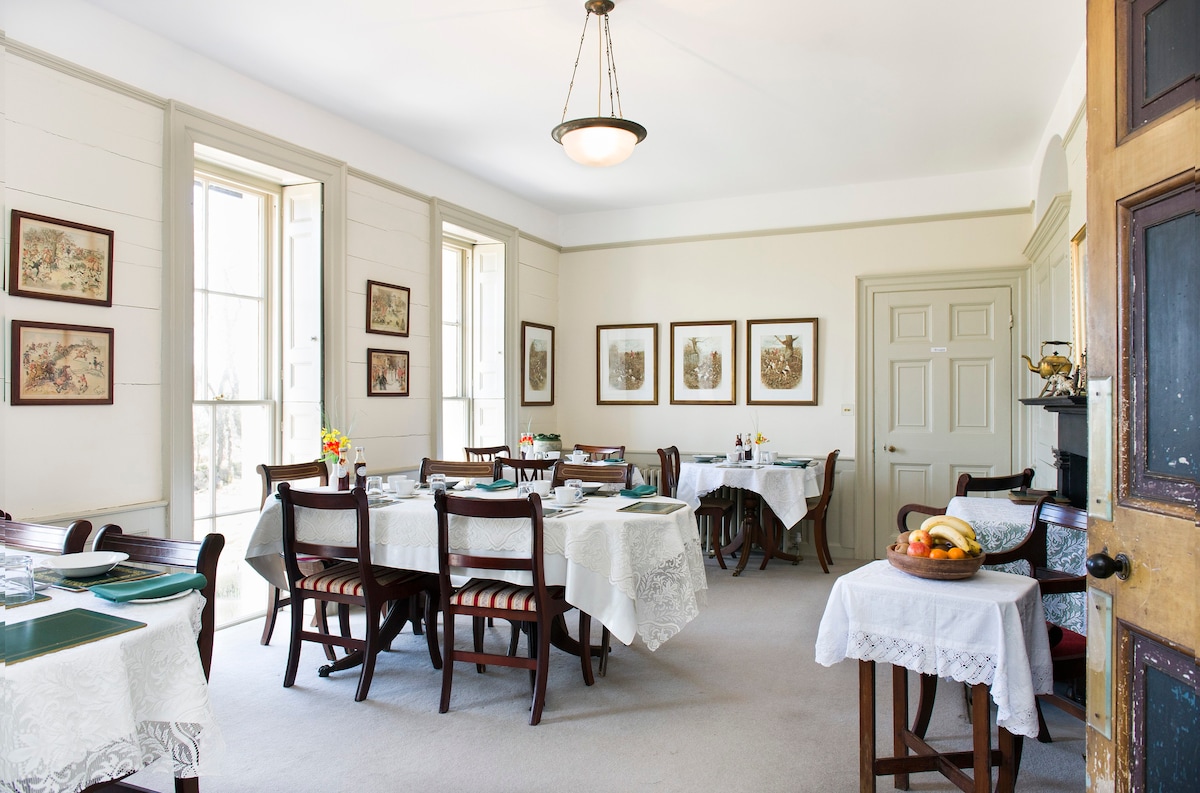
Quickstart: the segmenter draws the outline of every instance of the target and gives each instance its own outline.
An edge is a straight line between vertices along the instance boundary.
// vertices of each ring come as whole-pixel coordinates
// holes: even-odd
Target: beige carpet
[[[228,745],[221,775],[202,780],[205,793],[252,791],[511,791],[790,791],[832,793],[857,790],[857,663],[843,662],[829,669],[813,662],[817,626],[834,577],[850,568],[842,561],[826,576],[810,559],[795,567],[775,561],[763,572],[753,567],[737,579],[710,562],[708,603],[694,622],[652,654],[641,643],[615,649],[607,677],[585,688],[576,658],[555,650],[543,722],[528,727],[529,683],[525,671],[494,667],[481,676],[470,665],[457,665],[450,713],[437,714],[440,674],[430,666],[423,638],[401,633],[392,652],[381,655],[368,701],[354,703],[357,669],[322,679],[315,672],[324,659],[319,647],[306,645],[296,686],[285,690],[281,684],[286,657],[286,621],[268,648],[258,644],[261,621],[244,624],[217,633],[211,685],[214,704]],[[1084,790],[1083,725],[1052,708],[1045,709],[1055,740],[1051,745],[1027,740],[1018,789],[1048,793]],[[961,686],[943,681],[929,736],[969,749],[969,731]],[[955,790],[936,773],[913,776],[912,791]],[[170,791],[170,780],[143,772],[129,781],[160,791]],[[890,746],[889,712],[879,713],[881,746]],[[880,669],[880,701],[889,702],[889,676]],[[497,647],[506,640],[508,626],[492,629]],[[892,790],[891,778],[879,778],[878,790]],[[460,642],[469,641],[469,629],[460,630]]]

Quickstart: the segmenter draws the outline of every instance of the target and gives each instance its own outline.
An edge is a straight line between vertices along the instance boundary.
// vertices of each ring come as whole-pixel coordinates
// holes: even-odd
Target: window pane
[[[1197,9],[1200,5],[1193,0],[1164,0],[1145,16],[1145,99],[1151,99],[1184,80],[1194,77],[1200,65],[1197,61],[1197,54],[1200,50],[1196,47],[1197,25]]]
[[[205,517],[213,514],[212,492],[212,471],[211,467],[212,453],[212,408],[205,405],[194,405],[193,410],[193,448],[194,460],[193,464],[194,512],[195,517]]]
[[[194,537],[201,538],[211,530],[225,535],[226,543],[218,566],[216,589],[216,625],[220,627],[263,612],[266,599],[267,582],[245,562],[245,555],[249,540],[257,521],[258,509],[244,514],[219,518],[212,521],[196,521]],[[277,622],[275,637],[279,642],[281,624],[285,644],[288,624],[285,618]]]
[[[267,398],[260,358],[266,353],[266,340],[263,336],[263,305],[260,301],[211,294],[208,299],[208,313],[205,319],[208,338],[205,392],[197,397],[204,399],[233,399],[250,400]]]
[[[443,454],[448,459],[461,459],[464,454],[462,450],[466,447],[472,445],[469,441],[468,410],[468,401],[464,399],[446,399],[443,403]]]
[[[264,258],[263,201],[260,196],[242,193],[220,185],[210,185],[207,192],[209,224],[212,233],[208,239],[208,253],[207,262],[208,278],[207,289],[254,297],[262,296],[264,292],[263,262]]]
[[[213,405],[212,450],[213,483],[216,490],[216,512],[223,513],[245,510],[258,511],[261,503],[261,479],[255,467],[271,459],[270,437],[270,409],[265,405]]]
[[[204,185],[200,180],[195,180],[193,194],[194,246],[194,286],[198,289],[203,288],[207,280],[206,253],[205,239],[207,234],[206,227],[206,209],[204,199],[205,194]]]
[[[193,399],[202,400],[208,399],[215,395],[206,394],[207,370],[207,339],[205,331],[207,327],[207,314],[208,310],[207,293],[198,291],[194,293],[193,371]]]
[[[444,249],[442,267],[442,322],[447,323],[460,323],[462,318],[462,255],[457,249]]]

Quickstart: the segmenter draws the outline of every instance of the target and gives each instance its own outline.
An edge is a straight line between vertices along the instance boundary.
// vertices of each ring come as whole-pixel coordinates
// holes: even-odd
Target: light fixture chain
[[[609,29],[609,19],[607,13],[604,18],[605,34],[607,46],[607,55],[609,76],[610,112],[614,117],[623,118],[623,111],[620,104],[619,87],[613,51],[611,33]]]
[[[562,121],[565,122],[571,95],[580,59],[586,36],[587,28],[592,12],[588,10],[580,40],[580,42],[568,90],[568,94],[564,106]]]

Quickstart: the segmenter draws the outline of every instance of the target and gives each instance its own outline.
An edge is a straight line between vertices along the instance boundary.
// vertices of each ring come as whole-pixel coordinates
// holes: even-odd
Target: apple
[[[917,557],[928,557],[930,554],[930,546],[923,542],[918,542],[910,541],[907,550],[907,555]]]
[[[917,542],[922,543],[927,546],[931,547],[933,543],[931,535],[926,530],[920,529],[910,531],[909,541],[910,543]]]

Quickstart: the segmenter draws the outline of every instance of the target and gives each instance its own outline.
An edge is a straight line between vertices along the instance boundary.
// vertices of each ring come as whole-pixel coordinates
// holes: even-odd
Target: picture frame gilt
[[[409,337],[409,323],[411,290],[406,287],[368,280],[366,296],[366,332],[370,333],[403,337]]]
[[[555,403],[555,356],[554,327],[526,321],[521,322],[521,365],[522,379],[521,406],[549,406]]]
[[[409,351],[368,348],[367,353],[367,397],[409,397]]]
[[[9,272],[9,294],[17,296],[112,307],[114,233],[110,230],[35,214],[12,210],[11,215]]]
[[[736,405],[736,320],[702,322],[671,322],[670,327],[670,404]]]
[[[658,323],[647,324],[605,325],[597,326],[597,356],[596,361],[597,383],[597,405],[654,405],[658,403]]]
[[[114,332],[112,328],[16,320],[11,323],[11,405],[110,405],[114,403],[113,384]]]
[[[818,325],[816,317],[815,318],[747,320],[747,366],[746,389],[748,405],[793,405],[816,406],[818,398]]]

